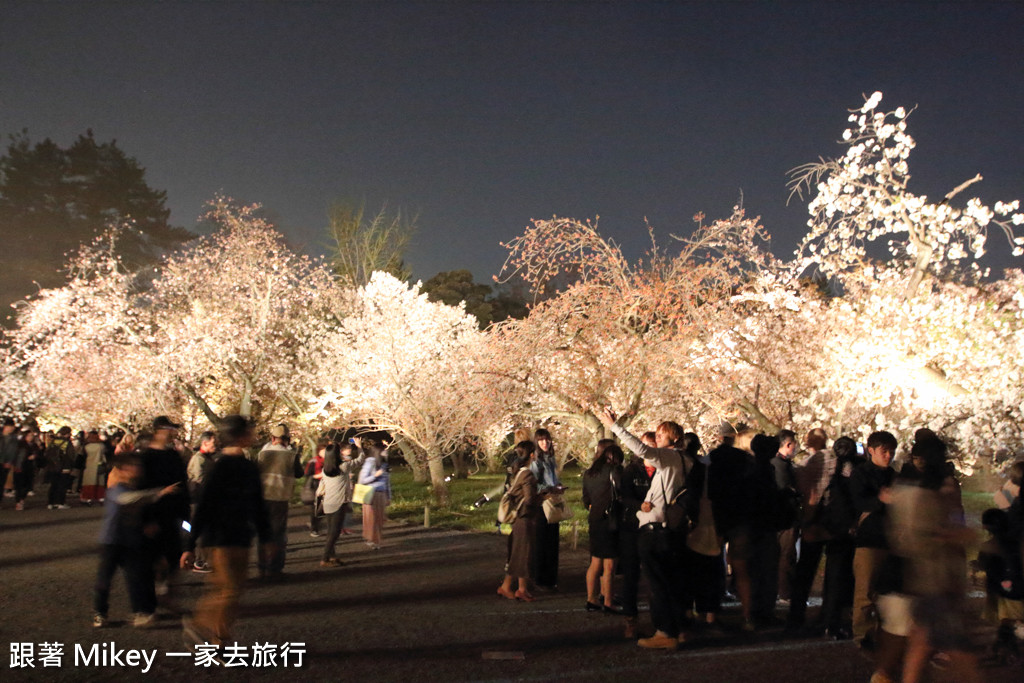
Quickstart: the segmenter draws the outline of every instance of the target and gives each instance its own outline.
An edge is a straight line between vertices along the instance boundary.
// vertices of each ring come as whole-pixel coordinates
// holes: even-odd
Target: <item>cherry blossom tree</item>
[[[222,414],[235,413],[254,418],[261,424],[293,420],[303,408],[308,387],[302,383],[318,360],[309,350],[338,322],[333,313],[336,286],[328,267],[288,248],[282,236],[261,215],[259,205],[239,206],[221,196],[213,201],[206,218],[217,230],[169,257],[160,269],[149,304],[154,317],[154,335],[162,360],[169,366],[175,385],[198,406],[214,424]]]
[[[428,468],[435,499],[444,506],[449,500],[442,459],[469,437],[476,406],[466,399],[465,388],[473,365],[467,349],[480,338],[476,319],[462,308],[429,301],[416,284],[412,286],[380,271],[373,273],[368,283],[356,291],[351,307],[331,333],[318,369],[322,389],[312,396],[307,410],[310,419],[332,420],[373,431],[386,430],[412,450],[415,457]]]
[[[218,229],[165,258],[157,269],[128,273],[109,244],[110,235],[84,247],[73,261],[72,277],[65,287],[43,291],[20,310],[17,329],[9,336],[7,362],[24,373],[24,384],[44,411],[80,425],[141,423],[156,414],[183,415],[189,402],[200,408],[210,423],[216,424],[222,414],[241,413],[265,425],[281,420],[294,421],[304,404],[310,388],[302,383],[317,360],[311,349],[337,323],[333,316],[340,293],[329,271],[321,264],[291,251],[271,225],[259,216],[259,206],[240,207],[221,197],[212,202],[208,218]]]
[[[948,431],[974,453],[986,443],[1021,446],[1006,419],[1019,409],[1012,369],[1018,344],[1019,314],[1011,294],[1021,281],[1015,274],[988,286],[981,281],[975,260],[984,255],[990,227],[1003,232],[1019,256],[1024,239],[1014,234],[1014,227],[1024,222],[1018,201],[998,202],[991,208],[972,197],[957,209],[952,201],[982,177],[978,175],[950,191],[939,203],[910,192],[908,158],[916,143],[907,132],[908,110],[879,111],[882,94],[876,92],[848,117],[851,125],[842,135],[848,150],[841,159],[809,164],[796,170],[793,185],[795,193],[805,186],[816,191],[809,204],[809,232],[800,245],[793,268],[800,273],[815,264],[827,275],[841,275],[843,295],[832,298],[818,315],[818,333],[825,342],[814,390],[804,396],[805,409],[796,415],[871,427],[885,424],[905,430],[925,424]],[[865,243],[886,238],[891,259],[883,265],[869,259]]]
[[[760,225],[738,208],[730,219],[699,226],[690,237],[676,239],[674,249],[662,252],[654,241],[644,260],[631,265],[615,243],[601,237],[595,224],[566,219],[534,222],[523,235],[507,245],[511,252],[502,276],[522,275],[538,293],[553,279],[568,273],[576,280],[560,293],[536,305],[527,319],[502,323],[491,328],[492,360],[479,366],[504,386],[496,395],[515,397],[506,410],[521,420],[557,420],[568,429],[588,432],[591,441],[604,433],[591,411],[593,405],[611,403],[623,412],[643,420],[684,419],[694,422],[710,410],[721,407],[708,402],[722,391],[708,383],[706,359],[715,350],[712,343],[721,313],[737,287],[755,273],[770,266],[771,257],[761,246],[764,236]]]
[[[18,391],[48,417],[82,426],[113,424],[127,426],[159,412],[175,414],[180,398],[169,384],[158,357],[144,300],[148,284],[146,275],[128,273],[115,252],[116,226],[81,248],[71,260],[69,280],[65,287],[44,290],[18,310],[18,327],[6,336],[5,365],[13,370],[10,376],[18,378]]]
[[[1023,253],[1024,238],[1016,237],[1012,227],[1024,223],[1024,213],[1018,212],[1019,201],[997,202],[992,209],[976,198],[969,198],[963,208],[955,208],[950,202],[971,185],[983,179],[980,174],[947,193],[941,202],[929,202],[928,197],[910,192],[908,159],[916,144],[907,131],[908,110],[901,106],[888,113],[878,109],[883,93],[875,92],[848,117],[851,124],[841,135],[848,148],[845,155],[839,159],[816,162],[795,169],[791,187],[797,195],[804,187],[815,192],[808,205],[810,230],[799,246],[795,265],[801,271],[816,263],[827,275],[836,275],[851,267],[867,265],[866,243],[885,238],[892,257],[907,262],[913,273],[905,296],[912,297],[926,275],[971,257],[978,259],[984,254],[990,225],[1000,229],[1011,243],[1015,256]]]

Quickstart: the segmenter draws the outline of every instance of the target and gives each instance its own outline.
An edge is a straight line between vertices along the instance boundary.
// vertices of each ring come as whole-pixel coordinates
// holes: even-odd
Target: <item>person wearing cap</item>
[[[150,539],[149,546],[150,555],[156,567],[157,595],[166,595],[170,588],[170,583],[178,568],[182,551],[181,533],[182,522],[190,517],[190,498],[187,485],[188,479],[185,462],[174,446],[174,438],[181,425],[173,422],[166,416],[158,416],[153,423],[153,436],[149,444],[139,452],[143,472],[140,489],[160,489],[179,484],[173,493],[162,497],[149,506],[145,512],[148,521],[156,523],[158,530],[156,536]]]
[[[290,446],[290,436],[288,428],[285,424],[278,424],[271,429],[271,441],[261,449],[256,459],[263,489],[263,496],[270,524],[270,540],[273,546],[273,552],[267,552],[262,542],[259,555],[259,573],[261,578],[277,579],[283,575],[287,542],[287,528],[289,505],[294,489],[295,480],[303,475],[304,471],[299,456]]]

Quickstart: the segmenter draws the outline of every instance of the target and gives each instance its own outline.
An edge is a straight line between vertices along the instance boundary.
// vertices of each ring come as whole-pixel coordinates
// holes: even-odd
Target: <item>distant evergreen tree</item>
[[[116,248],[127,266],[137,267],[152,261],[162,252],[192,237],[190,231],[169,225],[170,210],[166,206],[166,192],[153,189],[145,181],[145,170],[135,159],[126,155],[114,141],[98,143],[90,129],[65,149],[48,139],[32,144],[26,131],[13,135],[0,163],[0,241],[5,253],[4,264],[0,269],[0,321],[10,316],[10,304],[37,291],[36,283],[43,288],[61,286],[65,280],[66,255],[114,223],[131,220],[131,227],[120,234]]]
[[[440,302],[453,306],[465,301],[466,312],[477,318],[480,329],[485,329],[490,323],[512,318],[524,318],[529,312],[523,299],[512,293],[503,291],[495,294],[490,285],[474,282],[472,274],[468,269],[439,272],[422,284],[422,290],[431,301]]]

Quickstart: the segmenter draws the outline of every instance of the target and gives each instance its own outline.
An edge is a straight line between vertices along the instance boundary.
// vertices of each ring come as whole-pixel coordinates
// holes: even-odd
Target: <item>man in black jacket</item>
[[[886,508],[892,499],[891,487],[896,473],[890,466],[898,444],[896,438],[886,430],[871,433],[866,444],[869,460],[856,468],[851,475],[850,486],[853,503],[859,515],[859,521],[855,537],[854,569],[853,636],[863,648],[871,648],[874,642],[868,635],[873,625],[871,615],[874,602],[874,585],[879,570],[888,553],[888,546],[885,529],[886,521]]]
[[[259,468],[247,459],[245,449],[252,444],[253,436],[251,427],[245,418],[233,414],[222,421],[220,435],[222,445],[221,456],[215,461],[200,495],[193,521],[187,549],[180,557],[181,568],[191,567],[197,542],[201,542],[210,557],[213,571],[208,577],[204,594],[195,606],[192,619],[183,620],[185,645],[192,646],[205,643],[222,644],[229,641],[232,626],[236,618],[239,598],[247,576],[248,558],[255,530],[267,556],[276,552],[270,541],[270,524],[263,498]]]

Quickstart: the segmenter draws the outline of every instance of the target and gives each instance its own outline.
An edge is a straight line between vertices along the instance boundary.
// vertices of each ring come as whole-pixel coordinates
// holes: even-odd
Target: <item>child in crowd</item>
[[[133,618],[133,626],[146,627],[152,625],[155,618],[156,600],[152,567],[143,548],[145,535],[155,535],[157,530],[146,528],[143,519],[143,508],[154,501],[179,489],[180,483],[161,488],[142,490],[135,489],[142,475],[141,462],[133,455],[126,455],[114,463],[118,473],[117,482],[106,494],[104,513],[99,539],[101,544],[100,559],[94,593],[94,609],[93,626],[98,628],[107,625],[111,582],[118,567],[123,567]]]

